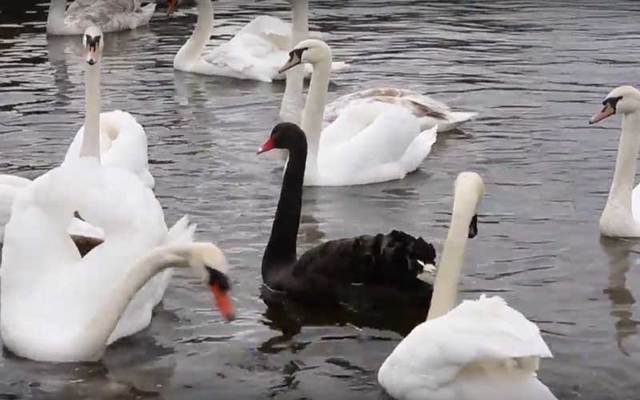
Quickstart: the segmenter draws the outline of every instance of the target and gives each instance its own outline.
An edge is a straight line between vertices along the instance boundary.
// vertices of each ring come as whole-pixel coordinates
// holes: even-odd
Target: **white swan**
[[[478,173],[462,172],[456,180],[452,218],[436,278],[432,300],[427,320],[413,329],[411,333],[403,339],[383,363],[378,373],[378,381],[393,398],[401,400],[557,400],[547,387],[538,380],[536,376],[540,357],[551,357],[551,353],[541,336],[538,327],[517,311],[511,308],[499,297],[482,297],[474,301],[464,301],[456,307],[458,285],[463,264],[469,225],[484,192],[484,185]]]
[[[634,187],[637,159],[640,148],[640,91],[631,86],[620,86],[611,91],[603,101],[603,108],[591,118],[590,124],[596,123],[610,116],[617,114],[622,115],[622,128],[619,142],[614,174],[606,204],[601,216],[599,225],[602,235],[614,237],[640,237],[640,185]]]
[[[141,8],[140,0],[74,0],[67,10],[66,6],[67,0],[51,0],[49,10],[47,22],[47,33],[53,35],[69,35],[82,34],[87,27],[94,25],[98,26],[103,32],[111,32],[135,29],[148,23],[155,10],[156,4],[152,2]]]
[[[79,129],[67,151],[64,162],[77,159],[81,156],[81,150],[85,129],[93,129],[99,132],[99,148],[100,160],[103,165],[123,168],[137,175],[145,185],[151,188],[156,184],[148,169],[148,149],[146,132],[130,113],[119,110],[100,113],[100,73],[99,62],[104,44],[103,36],[98,27],[91,26],[83,37],[83,45],[89,49],[87,61],[91,65],[95,64],[95,68],[88,68],[85,77],[85,124]],[[97,42],[88,42],[88,35],[94,37]]]
[[[292,30],[299,29],[277,18],[269,16],[259,16],[243,27],[232,39],[213,49],[209,52],[204,52],[213,30],[214,15],[211,0],[197,0],[197,19],[196,26],[191,36],[174,57],[174,68],[183,71],[208,75],[212,75],[270,82],[275,79],[284,79],[284,75],[277,71],[287,59],[291,41]],[[293,8],[294,24],[299,23],[295,16],[306,16],[308,5],[308,0],[290,0]],[[168,0],[170,14],[175,7],[177,0]],[[334,63],[334,67],[337,71],[346,67],[346,63]]]
[[[130,173],[121,169],[100,166],[94,158],[84,157],[47,172],[20,192],[15,200],[13,214],[6,228],[0,273],[0,299],[2,306],[0,329],[4,345],[17,355],[38,361],[59,362],[95,361],[101,357],[107,345],[119,337],[134,333],[130,327],[137,324],[136,331],[144,327],[139,326],[141,306],[150,304],[147,298],[168,267],[196,267],[211,287],[225,316],[230,317],[233,312],[228,299],[228,280],[225,275],[226,263],[221,251],[210,243],[166,244],[167,232],[161,207],[149,189]],[[76,210],[90,222],[105,229],[105,241],[82,258],[66,231]]]
[[[80,158],[80,152],[86,125],[100,132],[99,140],[100,158],[103,165],[122,168],[130,171],[138,176],[147,187],[154,188],[155,180],[148,170],[147,139],[146,134],[143,129],[130,114],[119,110],[104,113],[100,113],[100,80],[99,59],[105,42],[100,39],[94,43],[87,43],[87,36],[83,34],[83,45],[90,50],[87,61],[96,64],[95,68],[88,69],[85,78],[85,123],[78,131],[68,149],[63,163]],[[2,242],[4,227],[10,218],[12,202],[18,190],[30,183],[28,179],[12,175],[0,175],[0,242]],[[87,223],[75,217],[71,222],[68,232],[74,236],[101,240],[103,236],[102,230]],[[86,33],[94,37],[102,38],[102,34],[98,27],[88,27]]]
[[[12,206],[12,215],[5,229],[2,263],[0,267],[0,300],[2,307],[0,330],[5,345],[18,355],[41,361],[82,361],[98,359],[111,342],[144,329],[150,322],[153,307],[161,300],[171,274],[170,264],[202,266],[203,262],[216,264],[221,271],[208,270],[208,280],[224,315],[230,317],[233,312],[227,293],[229,286],[224,274],[225,262],[220,251],[211,245],[192,244],[194,227],[189,225],[185,216],[171,230],[167,230],[162,209],[152,192],[137,176],[124,169],[100,165],[100,136],[97,124],[87,124],[80,148],[81,158],[71,160],[39,177],[18,192]],[[82,258],[67,231],[76,212],[104,231],[104,241]],[[99,73],[101,33],[98,28],[90,27],[85,31],[84,40],[88,51],[86,71],[87,78]]]
[[[331,60],[331,50],[324,42],[316,39],[309,39],[299,43],[290,53],[290,59],[280,70],[285,71],[301,63],[309,63],[314,66],[302,120],[302,127],[308,139],[308,154],[304,181],[304,185],[330,186],[363,184],[401,179],[408,173],[416,170],[429,153],[432,145],[436,139],[436,128],[422,130],[420,124],[420,120],[400,105],[377,102],[369,104],[353,104],[343,111],[333,123],[323,129],[323,116],[328,90]]]

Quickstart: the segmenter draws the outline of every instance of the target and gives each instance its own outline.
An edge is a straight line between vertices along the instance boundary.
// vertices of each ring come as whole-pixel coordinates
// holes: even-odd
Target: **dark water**
[[[498,293],[540,326],[556,358],[544,361],[540,375],[560,399],[637,399],[640,388],[639,287],[638,255],[640,244],[634,241],[600,239],[597,224],[612,175],[620,121],[589,128],[586,121],[612,86],[639,82],[640,4],[634,1],[563,2],[513,1],[506,2],[450,1],[427,5],[420,1],[349,1],[339,8],[328,1],[312,1],[311,24],[325,32],[337,58],[352,62],[355,68],[335,79],[332,97],[384,81],[429,93],[459,109],[479,112],[482,116],[459,132],[441,136],[421,170],[402,181],[354,188],[321,188],[305,190],[300,246],[306,249],[326,239],[398,228],[441,241],[448,225],[453,178],[462,170],[474,170],[483,175],[488,191],[482,206],[480,234],[470,245],[463,280],[463,297],[474,298],[481,292]],[[224,325],[207,292],[186,275],[177,276],[149,329],[110,348],[101,364],[49,365],[20,360],[6,354],[0,360],[0,399],[35,398],[156,398],[179,399],[275,398],[280,399],[385,398],[376,381],[376,370],[402,336],[389,329],[377,329],[371,321],[314,322],[303,327],[267,310],[259,296],[261,253],[267,239],[281,178],[279,162],[255,157],[255,151],[275,123],[283,86],[183,74],[172,70],[172,58],[190,32],[196,16],[188,10],[169,20],[159,11],[148,28],[107,36],[103,74],[103,110],[121,108],[134,114],[149,134],[151,170],[157,181],[156,192],[171,223],[187,212],[199,223],[198,236],[221,244],[232,262],[239,319]],[[47,2],[16,11],[0,13],[0,170],[33,178],[58,164],[83,118],[83,93],[79,38],[49,38],[44,35]],[[264,12],[288,18],[287,3],[217,1],[215,7],[222,26],[237,26]]]

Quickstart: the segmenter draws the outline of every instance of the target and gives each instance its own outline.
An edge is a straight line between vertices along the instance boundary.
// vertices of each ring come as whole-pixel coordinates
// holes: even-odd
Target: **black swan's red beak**
[[[257,152],[257,154],[260,154],[268,151],[273,149],[274,148],[274,144],[272,138],[270,137],[262,144],[264,145],[260,146]]]

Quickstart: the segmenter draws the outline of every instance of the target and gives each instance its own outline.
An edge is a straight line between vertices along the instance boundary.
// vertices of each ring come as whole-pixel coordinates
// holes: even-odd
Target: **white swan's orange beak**
[[[260,154],[268,151],[273,149],[274,148],[274,144],[272,139],[270,136],[264,143],[262,146],[260,146],[257,152],[257,154]]]
[[[230,295],[230,291],[222,288],[216,283],[212,283],[210,287],[216,301],[218,307],[223,317],[227,321],[232,321],[235,317],[235,309]]]
[[[594,124],[607,118],[610,116],[615,114],[616,110],[608,103],[606,103],[602,109],[602,110],[597,113],[593,115],[589,122],[589,124]]]

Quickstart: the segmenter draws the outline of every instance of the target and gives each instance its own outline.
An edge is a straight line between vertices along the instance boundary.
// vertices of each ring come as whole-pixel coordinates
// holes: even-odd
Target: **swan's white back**
[[[103,165],[121,168],[129,171],[138,176],[145,185],[151,188],[156,184],[148,168],[148,151],[147,136],[143,128],[130,113],[118,110],[100,113],[100,143],[101,161]],[[84,125],[78,131],[69,147],[65,156],[65,162],[79,158],[84,134]]]
[[[416,170],[429,153],[437,135],[435,129],[421,131],[419,120],[397,105],[380,104],[376,106],[355,104],[346,109],[335,122],[323,130],[320,140],[320,149],[318,153],[318,166],[320,175],[318,184],[327,185],[363,184],[404,178],[406,174]]]
[[[358,105],[371,107],[389,105],[396,105],[404,108],[418,118],[422,130],[438,126],[438,132],[444,132],[458,128],[461,124],[474,118],[478,114],[473,112],[455,112],[447,105],[430,97],[411,90],[388,87],[375,88],[362,90],[339,97],[326,106],[324,114],[325,126],[336,120],[343,112],[347,112],[350,106]]]
[[[406,337],[402,340],[381,366],[377,379],[392,397],[399,400],[512,400],[546,400],[557,399],[536,377],[539,357],[551,357],[551,353],[535,324],[529,321],[519,312],[511,308],[499,297],[482,297],[476,301],[465,301],[443,316],[420,324]]]

